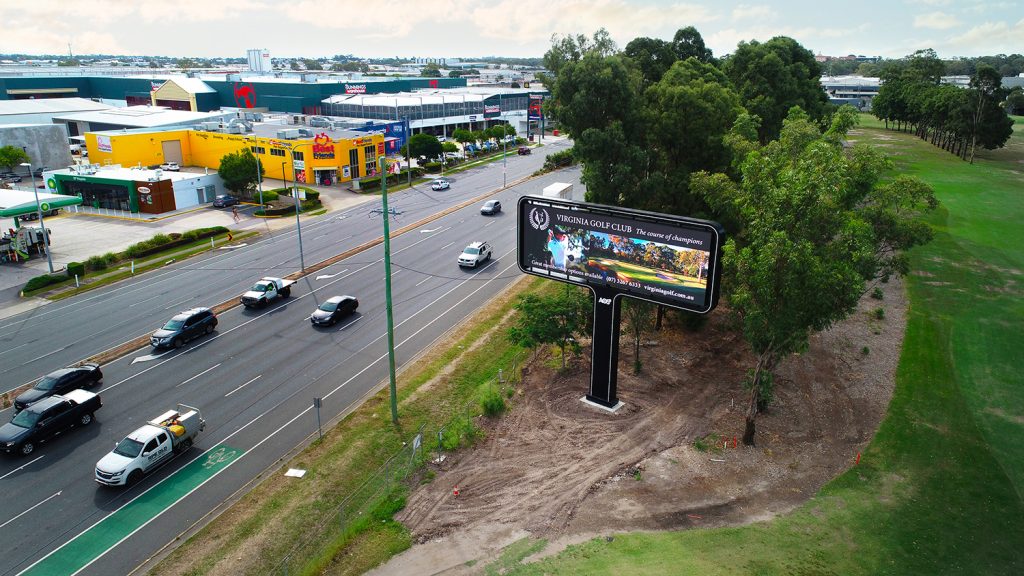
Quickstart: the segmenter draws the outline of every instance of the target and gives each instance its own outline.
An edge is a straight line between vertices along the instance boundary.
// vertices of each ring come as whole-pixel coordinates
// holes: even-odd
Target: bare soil
[[[653,341],[642,348],[643,373],[633,375],[631,341],[621,341],[618,393],[625,406],[613,415],[581,402],[589,383],[589,358],[578,358],[565,372],[536,361],[524,375],[508,414],[497,420],[478,419],[486,429],[485,441],[434,466],[436,479],[414,491],[398,518],[410,528],[417,545],[373,572],[377,574],[480,573],[501,548],[525,536],[547,539],[553,543],[535,557],[557,552],[567,544],[614,531],[682,529],[746,524],[788,512],[815,494],[824,483],[855,464],[859,452],[870,441],[888,406],[905,325],[905,300],[901,283],[880,284],[885,299],[864,298],[851,318],[812,338],[808,352],[785,359],[776,374],[776,395],[768,411],[758,417],[756,446],[748,447],[741,443],[747,394],[740,383],[755,358],[722,312],[713,313],[702,332],[687,332],[675,326],[649,336]]]

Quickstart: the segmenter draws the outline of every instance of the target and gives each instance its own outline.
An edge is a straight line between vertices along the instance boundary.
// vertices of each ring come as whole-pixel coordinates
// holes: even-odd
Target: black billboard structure
[[[617,386],[618,343],[622,297],[631,297],[702,314],[709,312],[718,304],[721,269],[721,249],[724,233],[720,225],[714,222],[677,216],[534,196],[524,196],[518,202],[518,266],[525,273],[590,288],[594,296],[591,384],[586,400],[610,409],[618,408]]]

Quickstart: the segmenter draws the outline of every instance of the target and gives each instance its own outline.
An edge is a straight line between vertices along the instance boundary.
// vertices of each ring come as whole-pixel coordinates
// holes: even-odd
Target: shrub
[[[481,407],[485,415],[492,417],[499,415],[506,409],[505,401],[498,387],[489,382],[484,384],[480,387],[479,394],[479,399]]]
[[[76,275],[80,277],[85,275],[85,264],[78,262],[71,262],[67,264],[66,272],[68,277],[72,278]]]
[[[435,173],[439,171],[441,167],[441,162],[428,162],[423,165],[423,169],[428,173]]]
[[[871,296],[872,298],[878,300],[882,300],[884,296],[883,292],[882,292],[881,288],[877,287],[872,291]]]
[[[66,279],[64,276],[53,274],[45,274],[31,278],[25,285],[24,290],[25,292],[36,290],[57,283],[64,281]]]
[[[113,252],[109,252],[101,256],[107,265],[110,265],[115,263],[119,260],[119,256]]]
[[[547,155],[544,165],[544,169],[552,170],[556,168],[568,166],[577,162],[572,148]]]
[[[451,451],[456,449],[463,445],[468,445],[472,443],[479,434],[472,420],[464,416],[459,416],[450,422],[445,428],[443,433],[441,447],[445,450]]]
[[[883,308],[879,307],[880,308],[876,308],[873,312],[874,317],[879,320],[883,320],[885,317],[885,311]]]
[[[168,235],[172,241],[175,241],[181,239],[182,235],[181,233],[173,232]]]
[[[105,256],[96,255],[88,258],[85,263],[86,266],[89,270],[96,271],[107,269],[108,263]],[[70,265],[69,268],[70,271]]]
[[[151,238],[149,242],[151,246],[158,246],[170,243],[172,241],[172,237],[162,233],[158,233]]]
[[[310,189],[305,189],[305,196],[307,201],[315,200],[319,200],[320,192]]]
[[[279,199],[279,192],[272,190],[266,190],[262,192],[262,198],[264,203],[272,202]],[[258,201],[260,197],[258,193],[253,197]]]

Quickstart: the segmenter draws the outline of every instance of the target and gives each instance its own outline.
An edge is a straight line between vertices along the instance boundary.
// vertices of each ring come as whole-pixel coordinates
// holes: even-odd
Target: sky
[[[552,34],[590,34],[604,26],[621,49],[635,37],[671,39],[677,29],[694,25],[716,56],[733,52],[739,41],[766,40],[779,35],[791,36],[814,53],[837,56],[851,54],[897,58],[924,48],[934,48],[941,58],[1024,53],[1024,0],[834,0],[772,2],[716,0],[665,1],[657,0],[390,0],[381,2],[337,0],[0,0],[0,53],[67,54],[69,41],[74,54],[96,53],[188,57],[244,57],[248,48],[268,49],[273,57],[316,57],[350,54],[362,57],[446,57],[469,58],[482,56],[539,57],[550,47]]]

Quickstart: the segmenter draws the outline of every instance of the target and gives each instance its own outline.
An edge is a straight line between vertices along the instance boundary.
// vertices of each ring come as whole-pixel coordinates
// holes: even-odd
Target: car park
[[[168,163],[161,164],[160,167],[162,170],[169,171],[180,171],[180,165],[176,162],[166,162]]]
[[[332,297],[323,302],[310,316],[311,324],[315,326],[330,326],[335,324],[338,320],[347,316],[355,312],[359,304],[358,299],[352,296],[343,295]]]
[[[74,390],[84,388],[92,388],[102,383],[103,374],[98,364],[94,363],[85,363],[81,365],[64,368],[51,372],[42,378],[32,387],[15,398],[14,403],[14,411],[20,411],[34,403],[54,395],[62,395]]]
[[[431,189],[437,191],[442,190],[446,190],[450,188],[450,181],[444,178],[434,180],[431,184]]]
[[[480,210],[481,214],[486,215],[494,215],[500,213],[502,209],[500,201],[494,200],[489,200],[482,206]]]
[[[181,312],[173,317],[161,328],[152,334],[150,340],[151,346],[158,348],[170,347],[179,348],[187,341],[204,334],[208,334],[214,331],[218,323],[216,315],[209,308],[199,307]]]
[[[227,193],[222,195],[217,195],[214,200],[212,204],[215,207],[226,207],[239,204],[240,200],[236,197]]]
[[[529,155],[531,154],[531,150],[530,148],[525,146],[520,146],[517,151],[518,155]]]
[[[491,258],[492,252],[489,243],[478,241],[472,243],[465,248],[458,258],[458,263],[460,267],[467,267],[476,268],[479,264],[484,262]]]

